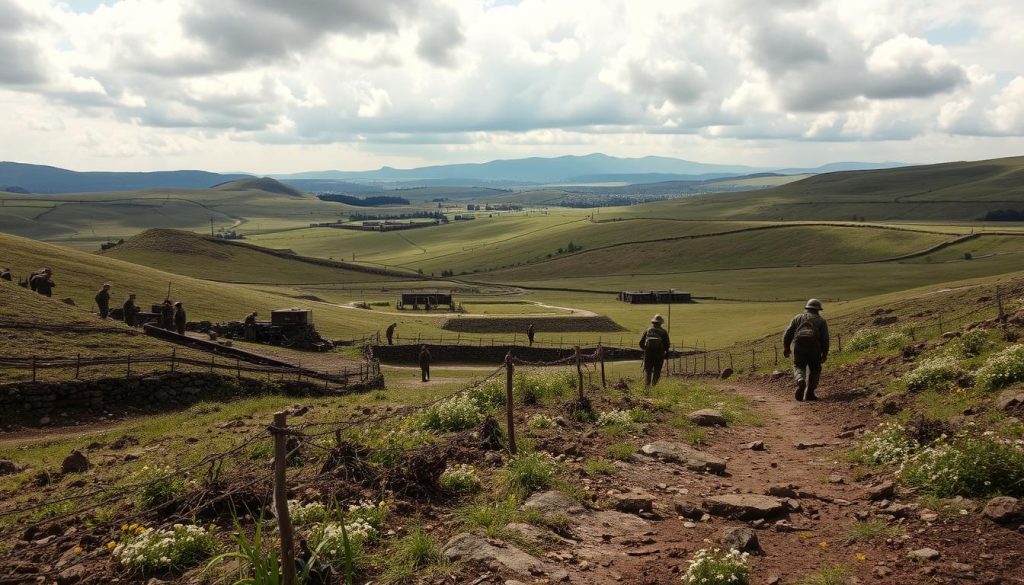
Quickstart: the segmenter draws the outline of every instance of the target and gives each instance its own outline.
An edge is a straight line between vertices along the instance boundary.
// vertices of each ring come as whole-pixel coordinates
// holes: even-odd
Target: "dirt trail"
[[[765,424],[758,427],[718,427],[709,432],[709,445],[698,448],[728,461],[725,475],[704,474],[642,455],[610,476],[585,478],[584,485],[602,501],[616,500],[616,492],[637,492],[653,500],[655,516],[642,520],[637,515],[606,511],[581,515],[569,519],[580,541],[547,556],[563,562],[572,583],[620,583],[649,585],[678,582],[687,568],[687,559],[698,549],[718,546],[725,528],[753,527],[765,555],[751,557],[751,583],[793,583],[825,567],[841,566],[862,583],[986,582],[983,578],[1014,575],[1015,551],[1024,546],[1024,534],[999,529],[976,515],[925,521],[910,496],[886,511],[868,497],[869,489],[883,478],[853,478],[850,464],[838,460],[837,451],[850,445],[857,428],[872,417],[865,401],[822,388],[823,401],[798,403],[784,382],[758,381],[726,384],[728,389],[748,397]],[[680,517],[675,504],[684,502],[700,508],[708,497],[730,494],[765,494],[770,486],[796,486],[798,496],[787,501],[793,509],[762,521],[741,521],[706,515],[703,520]],[[844,543],[858,518],[874,518],[902,528],[910,538],[876,539],[869,542]],[[662,424],[634,440],[641,445],[659,439],[679,441],[677,432]],[[939,561],[920,563],[908,561],[907,552],[925,547],[937,549],[942,555]],[[1005,531],[987,543],[977,535],[995,530]],[[749,443],[764,441],[764,451],[750,450]],[[979,570],[964,571],[972,562]]]

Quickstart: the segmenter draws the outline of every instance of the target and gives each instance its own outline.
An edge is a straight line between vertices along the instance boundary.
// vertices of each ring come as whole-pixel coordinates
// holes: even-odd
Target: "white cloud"
[[[0,131],[13,138],[0,145],[0,158],[19,159],[48,156],[32,133],[46,133],[44,119],[59,119],[70,134],[108,137],[115,146],[102,150],[145,161],[161,155],[205,165],[204,145],[226,155],[225,169],[251,168],[242,155],[293,147],[304,155],[274,162],[299,170],[312,163],[310,152],[349,152],[349,160],[394,164],[390,157],[427,160],[452,156],[506,156],[556,148],[668,154],[707,159],[699,153],[658,150],[697,143],[709,153],[731,152],[711,145],[743,142],[742,156],[797,155],[806,143],[865,145],[861,158],[873,159],[884,141],[918,144],[903,159],[922,153],[919,141],[951,134],[970,137],[979,152],[1006,152],[1024,146],[1024,68],[1017,55],[1024,44],[1024,6],[1012,0],[978,3],[967,0],[791,0],[769,3],[758,0],[618,0],[584,5],[566,0],[507,2],[396,0],[121,0],[86,13],[74,13],[55,0],[0,0],[0,86],[6,103],[17,105],[35,126],[9,119],[0,120]],[[84,160],[101,152],[83,148],[62,154]]]

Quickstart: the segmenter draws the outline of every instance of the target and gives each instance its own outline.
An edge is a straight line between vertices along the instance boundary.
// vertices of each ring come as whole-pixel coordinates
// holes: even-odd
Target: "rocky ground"
[[[986,502],[953,501],[942,511],[926,509],[910,494],[898,491],[888,477],[865,475],[839,456],[875,419],[868,402],[826,384],[817,403],[796,403],[784,382],[760,379],[728,384],[728,389],[751,399],[764,425],[714,428],[709,446],[696,449],[678,441],[678,431],[653,425],[641,437],[644,447],[631,463],[618,462],[618,470],[610,476],[592,477],[580,473],[579,480],[595,501],[585,506],[556,492],[537,493],[523,505],[568,518],[569,531],[561,537],[524,524],[512,527],[524,538],[545,544],[547,553],[533,557],[511,543],[462,534],[448,543],[445,552],[453,559],[475,561],[476,572],[463,572],[458,582],[515,584],[552,582],[661,584],[678,581],[686,570],[688,558],[698,549],[714,546],[739,547],[751,552],[751,583],[795,583],[826,567],[843,567],[840,583],[1022,583],[1023,517],[1001,524],[980,512]],[[893,536],[850,542],[851,527],[865,520],[893,527]],[[1021,502],[1003,501],[1001,505],[1021,514]],[[587,444],[586,436],[562,441],[567,446]]]

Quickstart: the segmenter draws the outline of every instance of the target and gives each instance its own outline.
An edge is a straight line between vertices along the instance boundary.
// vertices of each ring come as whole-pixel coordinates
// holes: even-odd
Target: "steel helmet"
[[[812,298],[812,299],[808,300],[805,306],[805,309],[808,309],[820,311],[823,310],[822,304],[820,300]]]
[[[651,320],[651,323],[657,324],[661,324],[665,322],[663,318],[660,314],[656,314]]]

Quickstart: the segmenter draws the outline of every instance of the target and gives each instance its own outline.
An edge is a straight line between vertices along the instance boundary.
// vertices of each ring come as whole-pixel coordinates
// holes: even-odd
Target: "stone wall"
[[[250,396],[277,394],[300,396],[336,394],[336,390],[325,389],[322,382],[270,381],[203,373],[165,373],[153,375],[94,380],[80,380],[61,382],[29,382],[0,385],[0,411],[17,418],[31,420],[63,414],[77,416],[83,412],[98,413],[131,410],[156,411],[188,406],[200,401],[235,399]],[[350,388],[353,392],[368,388]]]

